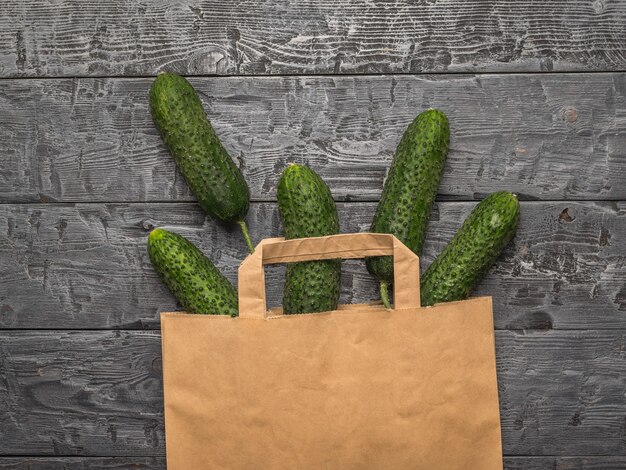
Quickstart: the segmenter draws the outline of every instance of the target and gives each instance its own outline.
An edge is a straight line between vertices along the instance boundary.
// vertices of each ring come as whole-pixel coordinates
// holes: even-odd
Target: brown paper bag
[[[240,318],[166,313],[161,315],[167,459],[170,470],[217,469],[502,469],[502,458],[491,297],[419,308],[419,259],[393,236],[378,234],[355,234],[285,241],[281,239],[264,240],[239,268]],[[327,313],[283,316],[266,310],[263,264],[321,259],[352,258],[394,254],[394,311],[371,305],[352,305]]]

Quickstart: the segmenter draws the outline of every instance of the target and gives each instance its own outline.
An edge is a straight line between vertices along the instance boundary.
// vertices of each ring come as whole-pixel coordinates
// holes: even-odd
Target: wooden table
[[[452,127],[451,148],[423,259],[426,267],[451,237],[478,199],[502,188],[519,193],[523,213],[518,236],[477,291],[494,297],[498,370],[506,469],[626,469],[626,72],[626,0],[547,0],[540,2],[469,0],[362,1],[264,0],[217,1],[111,0],[106,2],[67,0],[0,1],[0,383],[0,468],[165,468],[159,312],[176,308],[176,303],[159,281],[146,255],[146,236],[153,227],[168,227],[191,237],[233,281],[246,248],[236,229],[217,225],[199,210],[156,132],[148,112],[147,93],[154,76],[163,69],[191,76],[220,137],[241,167],[251,187],[250,229],[255,240],[281,234],[275,196],[277,177],[288,162],[307,163],[326,179],[338,203],[343,232],[367,231],[394,149],[411,118],[430,106],[447,112]],[[376,297],[376,287],[360,262],[345,263],[342,303],[359,302]],[[270,300],[279,303],[282,271],[269,272]]]

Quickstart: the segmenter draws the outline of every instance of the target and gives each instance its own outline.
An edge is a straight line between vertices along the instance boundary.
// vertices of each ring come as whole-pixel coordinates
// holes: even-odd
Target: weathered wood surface
[[[198,244],[232,281],[236,282],[237,267],[247,252],[238,228],[218,226],[193,203],[161,203],[157,204],[34,204],[0,205],[0,328],[158,328],[158,311],[177,309],[175,301],[154,272],[146,253],[147,234],[154,227],[166,227],[185,235]],[[496,327],[501,329],[600,328],[626,328],[626,254],[623,241],[626,237],[626,202],[581,203],[577,202],[523,202],[520,226],[516,239],[480,286],[476,294],[494,296]],[[436,205],[429,228],[422,264],[423,270],[451,238],[475,204],[471,202],[441,202]],[[361,261],[344,262],[342,303],[355,303],[377,298],[377,287]],[[254,241],[282,234],[276,203],[253,203],[248,219]],[[368,231],[376,203],[338,203],[343,233]],[[270,305],[280,305],[284,270],[268,266],[268,295]]]
[[[184,0],[175,2],[111,0],[104,6],[98,2],[26,0],[17,3],[5,2],[0,6],[0,74],[4,76],[151,75],[166,68],[189,74],[379,73],[394,72],[596,70],[623,70],[626,66],[625,50],[626,4],[623,0],[584,0],[531,2],[483,0],[460,1],[448,0],[409,2],[335,0],[330,2],[300,0],[292,2],[267,0],[217,1]]]
[[[367,231],[392,154],[407,124],[421,109],[438,106],[451,117],[451,149],[438,200],[471,201],[499,188],[518,192],[525,201],[519,235],[476,293],[494,296],[497,354],[506,470],[614,470],[626,468],[626,83],[626,0],[588,0],[525,2],[510,0],[330,1],[129,1],[26,0],[0,3],[0,147],[0,469],[165,468],[159,331],[129,331],[158,328],[158,311],[176,309],[176,303],[157,278],[144,251],[148,230],[159,225],[187,235],[206,250],[232,281],[246,249],[237,231],[208,221],[194,202],[155,130],[148,113],[147,92],[154,75],[163,69],[200,77],[192,79],[217,130],[248,179],[254,201],[249,218],[255,240],[281,233],[274,199],[277,177],[288,162],[308,163],[328,181],[339,204],[343,231]],[[474,205],[470,202],[440,202],[433,216],[422,265],[427,267]],[[342,302],[361,302],[376,297],[376,288],[361,262],[345,262]],[[271,304],[280,303],[283,268],[268,268],[268,292]],[[124,329],[120,331],[60,331],[64,329]]]
[[[450,151],[440,191],[440,198],[468,200],[502,188],[514,191],[525,199],[626,200],[626,73],[605,74],[445,76],[304,77],[193,78],[220,137],[242,167],[255,201],[273,200],[278,176],[288,162],[306,162],[324,177],[338,200],[377,200],[393,154],[405,128],[418,113],[429,107],[439,107],[449,115],[452,131]],[[8,80],[0,84],[0,202],[64,201],[68,202],[193,200],[155,129],[148,111],[147,95],[152,78],[134,79]]]
[[[151,470],[166,469],[165,457],[140,457],[18,457],[0,458],[0,469],[7,470],[90,470],[95,468],[100,469],[131,470],[146,469]],[[623,470],[626,466],[626,457],[607,457],[603,456],[589,457],[532,457],[504,456],[504,470]]]
[[[0,454],[127,456],[163,456],[164,443],[160,336],[158,332],[124,331],[6,331],[0,333],[0,363],[3,373],[0,377]],[[548,331],[525,334],[503,331],[496,332],[496,351],[499,379],[504,453],[508,455],[624,455],[626,427],[626,331],[588,331],[581,332],[569,331]]]
[[[626,458],[622,457],[519,457],[505,456],[504,461],[504,470],[623,470],[626,466]]]
[[[157,470],[161,469],[166,470],[166,466],[165,457],[153,457],[133,456],[131,457],[13,457],[7,458],[0,457],[0,469],[5,470],[91,470],[95,469],[102,470]],[[597,459],[600,462],[610,462],[610,460]]]

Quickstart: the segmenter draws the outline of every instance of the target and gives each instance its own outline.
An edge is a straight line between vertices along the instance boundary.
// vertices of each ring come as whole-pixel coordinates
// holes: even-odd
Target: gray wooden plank
[[[0,454],[71,455],[123,456],[138,453],[145,455],[160,455],[164,454],[162,383],[159,336],[157,332],[134,334],[123,332],[49,332],[27,333],[9,332],[0,335],[0,408]]]
[[[55,3],[38,0],[26,0],[18,3],[4,2],[0,9],[0,73],[4,76],[147,75],[166,68],[189,74],[242,74],[428,72],[584,70],[623,70],[626,65],[625,50],[626,5],[624,1],[553,0],[541,2],[507,0],[435,1],[397,3],[338,0],[321,4],[314,1],[276,2],[271,0],[211,1],[184,0],[176,2],[110,0],[104,9],[99,2],[71,0]]]
[[[160,456],[164,455],[160,337],[158,332],[124,331],[3,331],[0,337],[0,454],[127,456]],[[626,426],[626,359],[626,331],[547,331],[525,334],[503,331],[495,332],[501,408],[504,453],[508,455],[624,455]]]
[[[154,272],[146,253],[146,238],[152,227],[166,227],[185,235],[198,244],[226,275],[235,283],[237,267],[247,251],[237,228],[220,226],[207,219],[195,203],[160,203],[156,204],[32,204],[0,205],[0,327],[9,329],[32,328],[158,328],[158,312],[176,309],[176,303]],[[520,226],[516,239],[477,290],[477,295],[493,295],[496,327],[500,329],[545,329],[626,328],[626,292],[626,202],[523,202]],[[443,202],[437,204],[432,216],[422,262],[423,269],[452,237],[475,203],[467,202]],[[342,303],[365,302],[378,296],[376,285],[360,261],[344,262]],[[248,220],[254,241],[282,234],[276,203],[253,203]],[[369,230],[376,203],[338,203],[343,233],[360,232]],[[268,296],[270,305],[280,305],[283,273],[282,267],[268,268]]]
[[[508,454],[533,455],[625,455],[626,420],[625,375],[621,370],[626,364],[624,332],[563,332],[549,331],[529,333],[496,332],[496,353],[498,369],[498,381],[504,452]]]
[[[128,469],[148,469],[153,470],[166,469],[165,457],[0,457],[0,469],[13,470],[66,470],[113,469],[117,470]],[[504,470],[623,470],[626,466],[626,458],[618,456],[614,457],[608,456],[586,457],[532,457],[504,456]]]
[[[0,457],[0,469],[13,470],[89,470],[93,469],[114,470],[139,470],[143,469],[150,470],[166,469],[165,457],[151,457],[133,456],[131,457]]]
[[[300,77],[195,78],[191,81],[199,90],[216,129],[228,149],[243,168],[254,200],[274,200],[278,176],[288,162],[307,163],[324,177],[338,200],[377,200],[393,154],[405,128],[418,113],[429,107],[439,107],[449,115],[452,129],[451,148],[440,190],[440,198],[468,200],[505,187],[527,199],[561,200],[626,200],[626,73],[609,74],[548,74],[544,75]],[[0,174],[0,202],[64,201],[68,202],[193,200],[154,127],[148,110],[147,95],[152,79],[7,80],[0,83],[0,150],[3,158]]]
[[[507,470],[623,470],[626,466],[626,458],[622,456],[610,457],[522,457],[504,456],[504,469]]]

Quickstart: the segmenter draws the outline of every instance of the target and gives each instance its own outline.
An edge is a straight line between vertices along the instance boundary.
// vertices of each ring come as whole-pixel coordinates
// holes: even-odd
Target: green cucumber
[[[447,117],[443,112],[430,108],[416,117],[406,130],[398,146],[384,186],[382,194],[370,231],[376,233],[390,233],[394,235],[410,249],[419,256],[424,242],[429,217],[443,171],[449,144],[449,127]],[[388,285],[393,281],[393,261],[390,256],[368,258],[366,264],[368,271],[380,281],[380,291],[383,302],[387,308],[391,308],[388,296]]]
[[[277,193],[278,205],[286,239],[326,236],[339,233],[339,223],[337,211],[329,188],[315,172],[306,167],[292,164],[283,171],[278,184]],[[341,284],[340,280],[341,260],[322,260],[316,261],[292,263],[287,266],[286,278],[283,301],[283,309],[285,314],[311,313],[335,310],[338,304]]]
[[[234,287],[199,249],[189,241],[180,235],[161,229],[153,229],[148,238],[148,254],[155,269],[163,281],[179,302],[189,313],[229,315],[238,316],[238,296]]]
[[[226,223],[236,223],[240,225],[250,252],[255,251],[244,220],[249,208],[249,188],[241,172],[223,146],[206,116],[202,103],[192,86],[185,78],[172,73],[162,73],[155,79],[150,90],[150,108],[153,120],[164,142],[172,155],[186,182],[202,207],[211,217]]]
[[[450,242],[426,271],[421,280],[421,306],[428,306],[439,303],[466,299],[513,237],[517,228],[520,210],[519,203],[516,196],[506,191],[500,191],[490,195],[477,205]]]

